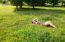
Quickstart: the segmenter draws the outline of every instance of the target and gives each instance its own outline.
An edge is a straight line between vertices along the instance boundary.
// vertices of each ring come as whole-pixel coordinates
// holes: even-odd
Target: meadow
[[[15,9],[15,7],[13,6],[0,6],[0,42],[65,42],[65,7],[45,7],[39,6],[41,7],[36,6],[35,9],[31,9],[33,8],[29,6],[23,6],[23,9]],[[49,21],[49,20],[53,22],[56,26],[58,28],[44,27],[46,26],[35,25],[31,23],[32,19],[35,19],[33,18],[37,18],[40,20],[38,21],[44,22],[42,21],[46,22],[44,21]]]

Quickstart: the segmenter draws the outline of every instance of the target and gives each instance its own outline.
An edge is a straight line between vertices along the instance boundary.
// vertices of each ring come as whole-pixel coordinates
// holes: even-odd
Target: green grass
[[[33,10],[30,6],[30,8],[27,6],[23,6],[24,8],[19,11],[16,10],[14,6],[0,6],[0,42],[65,42],[65,8],[61,7],[35,7],[37,8]],[[34,20],[34,18],[38,18],[39,20],[43,22],[44,21],[52,20],[51,21],[58,27],[56,28],[51,28],[43,26],[35,25],[34,26],[31,22],[33,18]]]

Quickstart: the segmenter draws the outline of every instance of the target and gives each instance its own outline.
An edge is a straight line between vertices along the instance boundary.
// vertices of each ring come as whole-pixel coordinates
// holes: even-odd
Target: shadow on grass
[[[34,15],[47,14],[65,14],[65,10],[56,9],[58,10],[54,9],[47,9],[35,8],[36,9],[30,8],[23,8],[21,9],[15,9],[14,12],[19,14],[22,15]]]

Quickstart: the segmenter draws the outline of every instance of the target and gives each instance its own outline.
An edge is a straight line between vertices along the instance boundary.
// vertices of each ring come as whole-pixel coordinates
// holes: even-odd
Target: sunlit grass
[[[65,8],[63,7],[34,7],[37,8],[33,10],[32,7],[28,6],[23,6],[24,8],[18,11],[14,9],[16,8],[13,6],[0,6],[0,42],[44,42],[42,41],[47,42],[65,42],[65,32],[64,34],[65,30]],[[41,21],[43,21],[41,22],[50,20],[58,27],[56,28],[51,28],[43,26],[35,25],[34,26],[31,22],[33,18],[34,20],[34,18],[38,18],[40,22]]]

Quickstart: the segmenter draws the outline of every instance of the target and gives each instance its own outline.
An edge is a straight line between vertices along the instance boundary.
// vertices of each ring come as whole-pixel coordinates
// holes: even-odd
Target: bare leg
[[[54,28],[56,28],[56,26],[50,21],[48,21],[44,23],[45,26],[49,26],[50,28],[50,26]]]

